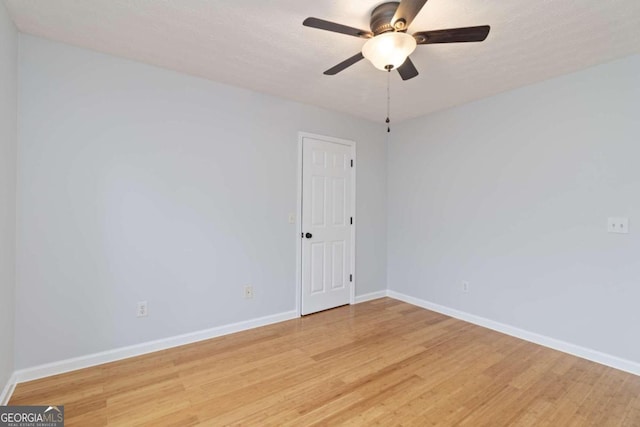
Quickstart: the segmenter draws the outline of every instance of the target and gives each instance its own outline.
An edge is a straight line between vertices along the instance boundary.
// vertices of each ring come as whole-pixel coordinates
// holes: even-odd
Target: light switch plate
[[[629,231],[629,219],[625,217],[609,217],[607,224],[607,231],[610,233],[616,233],[627,234]]]
[[[289,224],[295,224],[296,220],[296,216],[295,213],[290,213],[288,217],[288,220]]]

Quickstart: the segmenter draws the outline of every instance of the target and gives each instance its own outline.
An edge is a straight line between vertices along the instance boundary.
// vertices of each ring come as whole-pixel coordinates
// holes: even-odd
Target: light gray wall
[[[358,295],[386,289],[386,222],[386,136],[378,125],[336,113],[21,34],[18,189],[18,276],[16,330],[16,366],[23,368],[295,309],[295,226],[288,223],[288,213],[296,211],[298,130],[357,140]],[[135,318],[136,301],[148,300],[149,318]],[[244,284],[254,285],[254,300],[242,299]]]
[[[392,290],[640,363],[640,344],[637,327],[640,323],[640,261],[640,55],[631,57],[394,126],[389,148],[388,286]],[[607,216],[629,216],[631,233],[627,235],[606,233]],[[462,293],[460,282],[470,281],[470,293]]]
[[[4,388],[14,369],[14,333],[15,267],[16,248],[15,235],[16,209],[16,156],[17,134],[18,38],[17,32],[10,18],[3,2],[0,2],[0,392]]]

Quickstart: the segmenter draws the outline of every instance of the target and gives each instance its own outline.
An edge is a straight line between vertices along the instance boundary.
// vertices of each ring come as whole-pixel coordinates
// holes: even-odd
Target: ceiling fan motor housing
[[[381,4],[374,9],[371,14],[370,27],[375,36],[390,31],[395,31],[392,21],[394,15],[400,3],[398,2],[387,2]]]

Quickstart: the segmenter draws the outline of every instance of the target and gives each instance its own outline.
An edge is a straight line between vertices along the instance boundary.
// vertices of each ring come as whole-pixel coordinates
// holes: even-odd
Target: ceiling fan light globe
[[[408,56],[414,51],[417,45],[416,41],[411,35],[401,32],[388,32],[376,36],[368,40],[364,45],[362,49],[362,55],[366,58],[377,68],[381,70],[387,70],[390,64],[394,70],[403,64]]]

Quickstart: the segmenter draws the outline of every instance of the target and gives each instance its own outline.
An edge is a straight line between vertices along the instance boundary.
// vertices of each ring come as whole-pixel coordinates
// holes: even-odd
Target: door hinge
[[[353,225],[353,217],[350,217],[350,224]]]
[[[351,160],[351,165],[352,169],[354,165],[354,161],[352,158]]]
[[[350,282],[353,282],[353,276],[354,275],[350,274]]]

